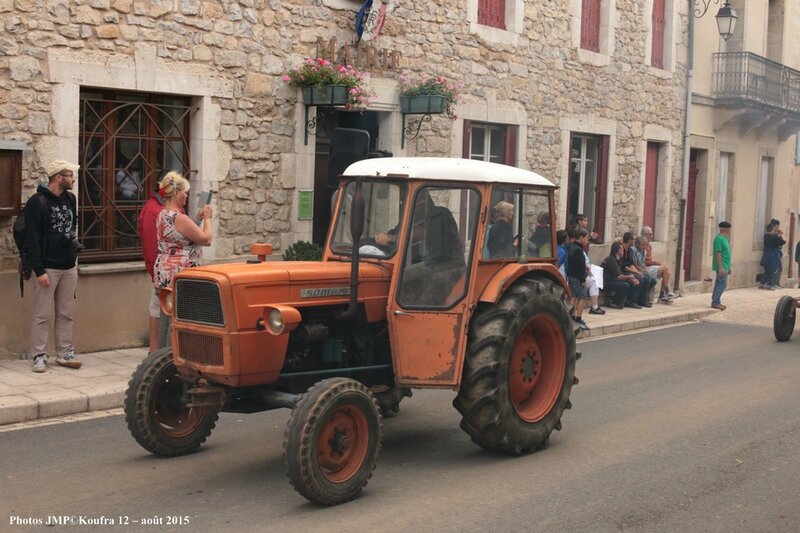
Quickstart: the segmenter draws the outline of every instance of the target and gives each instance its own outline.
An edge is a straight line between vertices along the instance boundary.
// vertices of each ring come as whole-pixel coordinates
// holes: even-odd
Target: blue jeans
[[[712,294],[712,305],[721,304],[721,298],[722,294],[727,287],[729,274],[727,271],[725,275],[721,276],[717,272],[715,282]]]

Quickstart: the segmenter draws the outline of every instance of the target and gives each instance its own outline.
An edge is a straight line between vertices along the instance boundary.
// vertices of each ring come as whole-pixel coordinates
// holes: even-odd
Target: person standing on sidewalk
[[[31,326],[31,345],[30,352],[33,356],[33,372],[45,372],[48,360],[47,347],[49,335],[49,317],[55,303],[55,335],[56,363],[69,368],[79,369],[83,364],[75,357],[73,342],[73,313],[77,282],[77,255],[83,247],[76,238],[77,221],[76,198],[70,191],[74,185],[79,165],[56,159],[47,165],[46,170],[49,180],[47,185],[38,185],[37,194],[25,205],[26,243],[34,275],[34,299]],[[35,197],[39,195],[45,198],[44,204]]]
[[[727,286],[730,274],[731,256],[731,250],[729,240],[731,225],[728,221],[723,221],[718,224],[719,232],[713,243],[713,252],[712,267],[716,273],[716,278],[712,294],[712,298],[711,307],[720,310],[725,310],[726,306],[721,304],[721,297]]]
[[[165,200],[158,193],[158,183],[156,188],[141,210],[137,219],[137,232],[141,241],[146,270],[150,276],[153,283],[149,305],[150,326],[149,331],[149,346],[150,354],[159,348],[160,301],[155,286],[155,280],[154,267],[158,252],[157,218],[163,208]]]

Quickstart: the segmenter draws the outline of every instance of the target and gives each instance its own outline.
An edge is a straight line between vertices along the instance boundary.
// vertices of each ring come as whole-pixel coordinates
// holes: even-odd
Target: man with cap
[[[711,307],[720,310],[725,310],[726,306],[721,304],[721,296],[727,286],[730,273],[731,257],[731,252],[729,240],[731,224],[727,221],[723,221],[718,224],[719,232],[713,243],[713,250],[712,267],[716,273],[716,278],[712,294],[712,298]]]
[[[76,239],[77,219],[76,198],[70,191],[74,185],[79,166],[62,160],[56,160],[49,163],[45,168],[49,181],[47,185],[41,184],[37,189],[37,193],[28,200],[24,210],[26,235],[26,245],[34,274],[34,299],[31,326],[31,351],[34,372],[45,372],[48,361],[47,347],[49,335],[49,316],[55,302],[55,335],[56,363],[69,368],[80,368],[82,363],[75,358],[73,342],[73,312],[77,281],[77,255],[83,247]]]

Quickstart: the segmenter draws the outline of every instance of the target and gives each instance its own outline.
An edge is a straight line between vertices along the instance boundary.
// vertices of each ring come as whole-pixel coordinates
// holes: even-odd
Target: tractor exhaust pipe
[[[337,318],[341,320],[351,320],[355,315],[358,305],[358,280],[360,239],[364,228],[365,206],[362,187],[362,177],[356,177],[356,187],[352,203],[350,228],[353,241],[351,271],[350,288],[350,301],[347,309],[339,314]]]

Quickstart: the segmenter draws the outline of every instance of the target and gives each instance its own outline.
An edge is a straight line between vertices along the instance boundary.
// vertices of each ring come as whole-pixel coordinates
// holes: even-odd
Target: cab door
[[[398,385],[452,387],[459,383],[468,331],[470,293],[470,267],[480,206],[480,194],[476,189],[465,185],[424,186],[416,191],[408,229],[405,235],[401,268],[392,285],[388,308],[388,319],[395,376]]]

